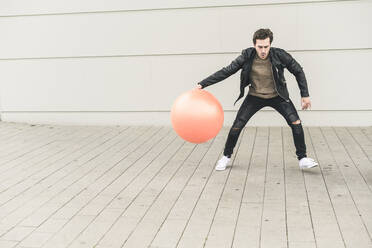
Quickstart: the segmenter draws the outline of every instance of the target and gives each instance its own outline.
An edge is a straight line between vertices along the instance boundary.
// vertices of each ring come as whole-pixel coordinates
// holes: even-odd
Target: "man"
[[[258,29],[253,36],[253,42],[254,46],[243,50],[241,54],[230,64],[198,83],[197,88],[201,89],[224,80],[241,69],[240,86],[240,94],[235,103],[244,96],[245,87],[249,85],[249,92],[239,109],[237,115],[228,135],[223,156],[218,162],[215,169],[218,170],[225,170],[230,159],[239,136],[248,121],[257,111],[266,106],[270,106],[280,113],[285,119],[287,123],[291,128],[300,168],[311,168],[319,164],[312,159],[307,157],[304,133],[297,111],[289,97],[284,74],[284,68],[287,68],[296,78],[300,90],[302,107],[303,111],[311,107],[306,78],[302,68],[292,56],[282,49],[271,47],[273,39],[273,34],[270,29]]]

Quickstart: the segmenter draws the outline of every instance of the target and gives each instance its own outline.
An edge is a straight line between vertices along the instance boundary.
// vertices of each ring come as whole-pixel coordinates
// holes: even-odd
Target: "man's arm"
[[[286,67],[296,78],[300,91],[301,97],[309,97],[307,82],[303,69],[297,61],[288,53],[283,50],[282,49],[282,54],[281,58],[284,63]]]
[[[221,81],[227,78],[238,71],[238,70],[242,68],[243,65],[245,60],[243,55],[239,55],[236,59],[231,62],[231,64],[225,67],[206,78],[197,84],[199,84],[203,88],[212,85]]]

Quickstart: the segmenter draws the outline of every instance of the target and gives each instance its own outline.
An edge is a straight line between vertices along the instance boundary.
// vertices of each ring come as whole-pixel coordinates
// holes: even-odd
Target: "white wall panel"
[[[161,0],[157,1],[143,0],[136,1],[122,0],[68,0],[64,1],[48,0],[1,0],[0,5],[0,102],[2,120],[40,122],[122,124],[169,124],[169,110],[176,97],[183,92],[193,88],[197,82],[231,62],[243,49],[252,45],[252,33],[260,27],[270,27],[274,33],[274,46],[289,50],[305,69],[314,111],[300,111],[300,116],[306,125],[372,125],[372,104],[369,100],[372,84],[369,73],[372,59],[372,0],[363,1],[231,0],[181,1]],[[230,125],[242,100],[234,108],[233,103],[239,93],[239,73],[222,82],[208,88],[221,102],[226,114],[225,124]],[[272,120],[268,125],[286,125],[277,113],[263,110],[248,125],[265,125],[268,119]],[[291,99],[300,110],[300,97],[295,78],[286,72]]]
[[[0,61],[2,89],[2,107],[4,111],[168,111],[176,97],[183,92],[193,88],[199,81],[230,63],[238,54],[221,55],[152,56],[103,58],[67,59],[51,59]],[[291,53],[303,67],[307,77],[314,110],[372,110],[372,102],[368,100],[372,91],[372,85],[370,77],[370,68],[372,57],[372,50],[296,52]],[[226,110],[234,110],[233,103],[239,93],[239,72],[224,81],[206,88],[218,97]],[[294,77],[286,70],[286,75],[291,97],[299,108],[300,99],[299,90]]]
[[[296,36],[298,44],[298,49],[322,49],[365,48],[372,48],[372,30],[371,26],[372,22],[372,1],[363,1],[359,3],[348,2],[335,4],[333,3],[328,3],[317,5],[310,5],[305,7],[298,8],[298,21],[297,19],[298,32]]]
[[[2,35],[0,42],[0,58],[55,57],[97,56],[120,55],[157,54],[203,53],[238,52],[243,47],[250,46],[253,32],[260,27],[271,27],[275,35],[276,46],[292,50],[329,49],[372,48],[372,30],[369,25],[372,21],[372,1],[360,2],[321,3],[314,7],[308,4],[298,5],[284,5],[249,7],[165,10],[158,11],[101,13],[66,15],[10,17],[0,19],[0,28]],[[334,15],[330,18],[331,13],[341,13]]]

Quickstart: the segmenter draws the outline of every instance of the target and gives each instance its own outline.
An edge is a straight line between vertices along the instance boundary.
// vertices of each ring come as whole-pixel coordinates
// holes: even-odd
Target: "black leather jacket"
[[[284,50],[279,48],[270,47],[269,58],[271,62],[274,81],[276,90],[279,96],[289,102],[289,95],[284,74],[284,68],[287,68],[296,78],[300,91],[301,97],[307,97],[309,96],[306,78],[302,68],[298,62],[288,53]],[[250,73],[254,57],[255,57],[256,51],[254,47],[249,47],[251,48],[244,49],[240,55],[227,66],[216,72],[198,83],[204,88],[219,82],[227,78],[238,71],[240,69],[242,69],[240,79],[240,95],[234,104],[244,96],[245,87],[250,84]]]

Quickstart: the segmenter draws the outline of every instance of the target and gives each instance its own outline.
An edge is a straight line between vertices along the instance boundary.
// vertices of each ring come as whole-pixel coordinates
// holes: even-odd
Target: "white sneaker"
[[[216,167],[214,168],[219,171],[225,170],[227,165],[230,160],[231,159],[226,156],[223,156],[217,163]]]
[[[301,169],[310,168],[317,166],[318,164],[314,159],[306,157],[302,158],[299,162],[299,166]]]

